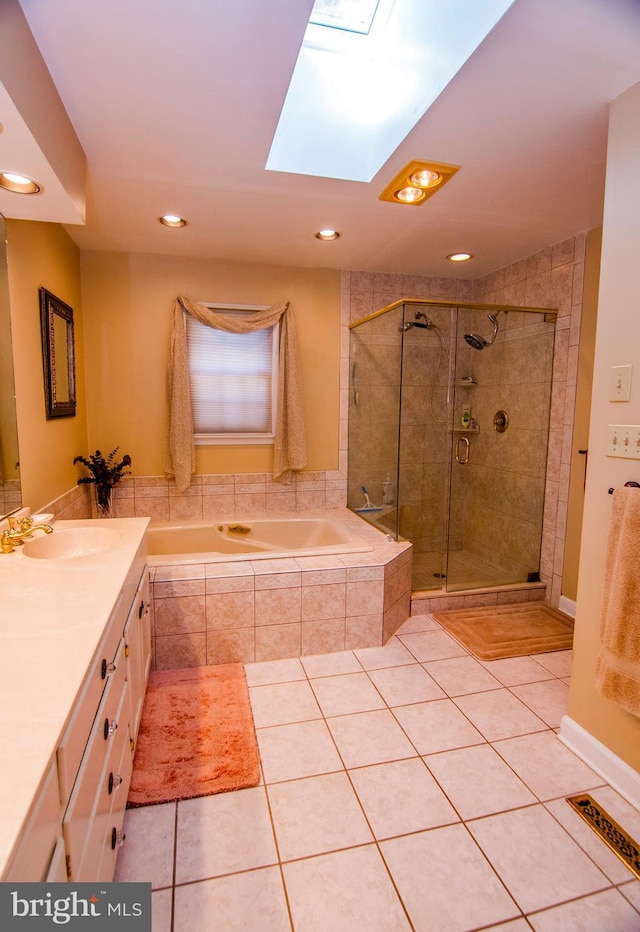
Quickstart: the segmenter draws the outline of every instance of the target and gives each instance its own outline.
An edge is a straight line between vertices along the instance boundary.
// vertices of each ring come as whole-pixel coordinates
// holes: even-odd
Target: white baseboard
[[[611,786],[634,806],[640,810],[640,774],[634,770],[588,732],[568,716],[563,716],[559,734],[559,739],[588,765],[607,781]]]
[[[571,617],[575,619],[576,613],[576,602],[566,597],[561,595],[559,600],[559,604],[558,609]]]

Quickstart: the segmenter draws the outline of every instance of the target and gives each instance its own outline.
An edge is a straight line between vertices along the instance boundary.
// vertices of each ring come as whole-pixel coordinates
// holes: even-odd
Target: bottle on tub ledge
[[[390,473],[387,473],[382,486],[383,493],[382,500],[383,505],[392,505],[394,502],[394,490],[393,481]]]

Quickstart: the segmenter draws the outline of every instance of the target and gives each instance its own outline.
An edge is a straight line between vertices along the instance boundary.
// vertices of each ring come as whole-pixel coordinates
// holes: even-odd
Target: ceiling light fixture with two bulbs
[[[460,166],[419,160],[413,160],[406,165],[395,177],[380,195],[378,199],[390,202],[417,206],[423,203],[434,194],[458,171]]]

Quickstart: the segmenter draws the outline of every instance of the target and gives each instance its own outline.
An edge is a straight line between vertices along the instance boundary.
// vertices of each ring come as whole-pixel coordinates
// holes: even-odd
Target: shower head
[[[413,321],[415,322],[411,322],[411,326],[423,329],[432,329],[432,325],[429,323],[421,323],[423,322]]]
[[[472,347],[475,349],[482,350],[487,343],[483,338],[475,334],[469,333],[464,335],[465,341]]]
[[[494,341],[498,332],[498,325],[497,314],[489,314],[488,317],[492,323],[494,328],[492,336],[487,340],[476,334],[468,333],[464,335],[464,339],[469,345],[475,349],[480,350],[487,346],[491,345]]]

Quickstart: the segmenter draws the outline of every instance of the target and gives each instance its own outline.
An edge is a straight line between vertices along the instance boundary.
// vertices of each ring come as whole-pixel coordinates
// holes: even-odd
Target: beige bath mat
[[[541,602],[530,602],[518,604],[465,609],[432,613],[433,617],[478,659],[490,660],[572,648],[573,636],[573,618]]]

